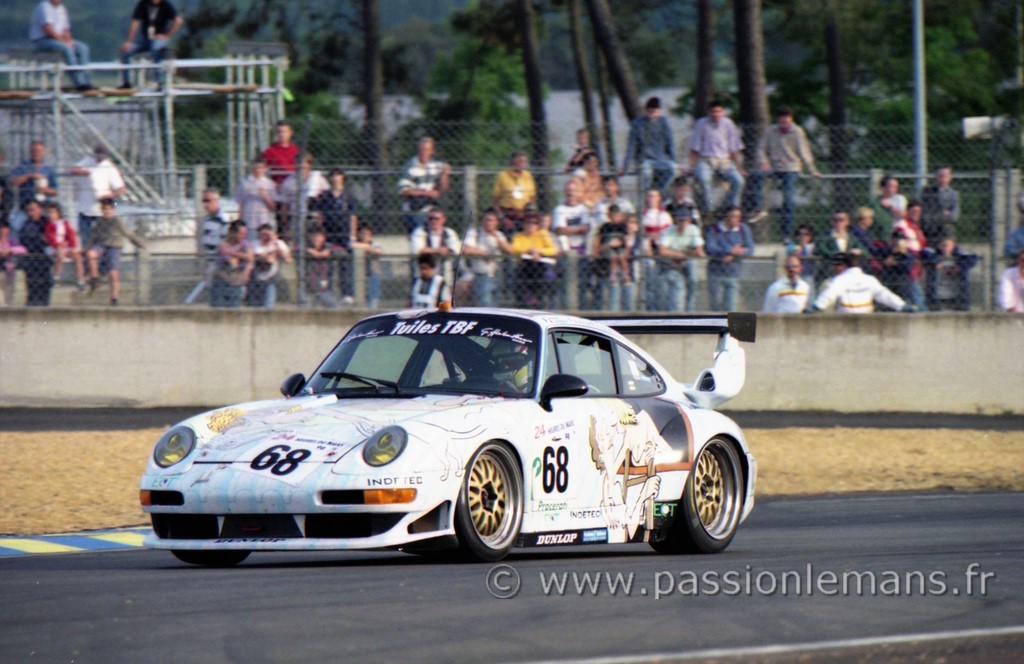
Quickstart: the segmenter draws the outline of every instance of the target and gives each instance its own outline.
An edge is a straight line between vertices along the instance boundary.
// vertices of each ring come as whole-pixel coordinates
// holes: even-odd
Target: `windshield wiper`
[[[345,372],[321,372],[319,375],[324,378],[346,379],[361,383],[374,388],[379,395],[381,387],[387,387],[393,389],[397,395],[400,391],[400,386],[395,382],[383,379],[367,377]]]

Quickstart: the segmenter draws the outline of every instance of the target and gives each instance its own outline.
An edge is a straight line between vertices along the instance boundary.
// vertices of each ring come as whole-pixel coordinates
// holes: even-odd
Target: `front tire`
[[[523,484],[520,466],[514,454],[507,446],[493,442],[482,445],[473,456],[467,465],[454,516],[454,526],[458,538],[461,557],[479,561],[496,561],[505,557],[514,545],[518,537],[523,517]]]
[[[224,568],[225,567],[232,567],[242,562],[250,555],[250,551],[207,551],[185,550],[172,550],[171,553],[182,562],[200,566]]]
[[[665,539],[651,543],[652,548],[661,553],[671,554],[688,553],[717,553],[726,549],[734,536],[739,523],[743,502],[744,473],[735,445],[725,439],[716,437],[707,443],[695,462],[685,485],[682,497],[677,505],[675,519]]]

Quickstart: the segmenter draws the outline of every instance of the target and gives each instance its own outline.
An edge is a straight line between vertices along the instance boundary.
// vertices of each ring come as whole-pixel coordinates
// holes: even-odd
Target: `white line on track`
[[[1017,635],[1024,635],[1024,625],[1013,625],[1004,627],[896,635],[788,644],[776,644],[761,646],[640,654],[617,657],[603,657],[580,659],[550,660],[534,661],[526,664],[564,664],[568,662],[576,662],[584,664],[629,664],[641,662],[765,656],[791,653],[853,648],[946,640]]]

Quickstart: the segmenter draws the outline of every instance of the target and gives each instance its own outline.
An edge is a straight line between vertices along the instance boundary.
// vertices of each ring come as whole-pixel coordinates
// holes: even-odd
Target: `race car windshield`
[[[369,394],[382,397],[413,397],[431,393],[472,394],[513,397],[532,397],[536,390],[540,332],[537,324],[520,318],[439,312],[410,318],[395,316],[375,318],[357,324],[317,370],[309,384],[314,392],[333,392],[340,398],[364,398]]]

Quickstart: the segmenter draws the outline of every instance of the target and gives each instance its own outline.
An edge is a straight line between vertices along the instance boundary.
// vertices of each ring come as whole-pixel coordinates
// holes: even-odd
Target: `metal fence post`
[[[564,271],[563,276],[564,280],[563,287],[566,292],[566,306],[568,311],[579,311],[579,257],[574,252],[570,251],[564,254]]]
[[[1002,245],[1005,229],[1005,211],[1008,204],[1007,189],[1009,185],[1009,170],[999,170],[994,167],[992,171],[991,191],[990,232],[989,293],[988,302],[991,310],[998,310],[998,303],[995,298],[998,291],[999,268]]]
[[[352,259],[353,295],[356,306],[363,306],[366,302],[366,271],[365,250],[358,248],[353,248],[351,252]]]
[[[478,192],[478,184],[477,179],[479,175],[477,167],[473,165],[463,166],[463,207],[466,212],[466,228],[470,227],[476,217],[477,200]]]

